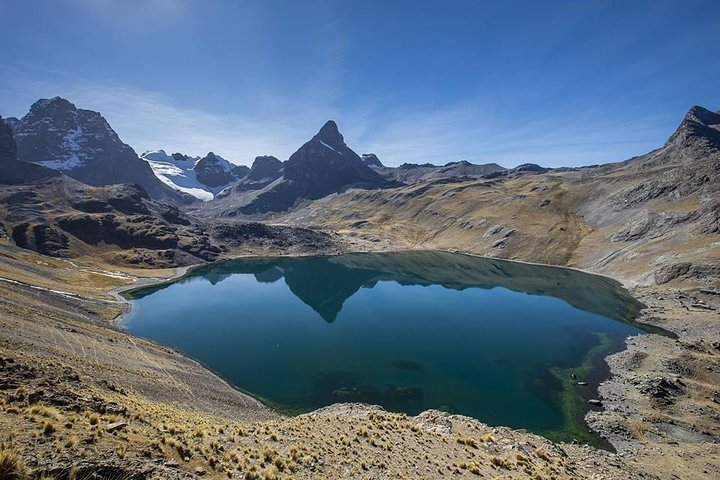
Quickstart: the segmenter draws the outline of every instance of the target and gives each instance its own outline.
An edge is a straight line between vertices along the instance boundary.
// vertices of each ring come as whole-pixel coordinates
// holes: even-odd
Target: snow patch
[[[200,159],[200,157],[188,157],[187,160],[177,160],[162,150],[145,152],[140,157],[148,163],[156,176],[162,182],[175,190],[189,194],[203,201],[211,201],[224,187],[211,188],[199,181],[193,168]],[[221,159],[229,164],[228,160]]]
[[[341,155],[343,155],[342,154],[332,147],[321,140],[320,139],[320,143],[327,148]]]
[[[77,157],[77,154],[67,158],[62,159],[48,160],[36,162],[44,166],[55,170],[68,171],[85,165],[84,161]]]
[[[82,128],[79,124],[76,129],[69,131],[63,139],[62,147],[70,151],[70,152],[77,153],[81,151],[81,147],[78,142],[78,141],[82,139],[83,132]]]

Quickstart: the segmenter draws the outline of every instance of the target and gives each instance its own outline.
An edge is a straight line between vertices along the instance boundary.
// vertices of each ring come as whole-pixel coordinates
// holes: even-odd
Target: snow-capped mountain
[[[156,178],[146,163],[141,161],[133,149],[122,141],[101,114],[94,111],[76,108],[74,104],[60,97],[41,99],[34,103],[27,114],[20,119],[8,118],[6,123],[12,128],[17,145],[18,160],[37,164],[63,173],[72,178],[91,185],[102,185],[130,183],[140,185],[152,198],[177,203],[186,203],[192,199],[169,188]]]
[[[156,177],[165,184],[176,190],[193,196],[204,201],[212,200],[219,192],[248,175],[249,167],[236,165],[210,151],[205,157],[193,157],[178,153],[169,155],[163,150],[145,152],[141,156],[150,166]]]

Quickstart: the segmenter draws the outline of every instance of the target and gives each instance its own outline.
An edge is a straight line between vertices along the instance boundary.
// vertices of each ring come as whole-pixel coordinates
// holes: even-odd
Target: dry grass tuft
[[[56,432],[56,428],[55,426],[51,421],[47,420],[43,422],[42,427],[43,434],[47,435],[51,435]]]
[[[0,451],[0,479],[5,480],[25,480],[28,475],[28,471],[20,456],[13,451],[6,449]]]

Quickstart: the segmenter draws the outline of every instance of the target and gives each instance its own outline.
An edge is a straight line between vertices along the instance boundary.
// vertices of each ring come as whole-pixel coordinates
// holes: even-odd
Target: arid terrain
[[[95,264],[53,259],[6,244],[2,245],[2,407],[2,443],[7,450],[21,454],[25,466],[37,475],[48,474],[58,478],[96,474],[132,478],[183,478],[192,476],[262,478],[494,478],[589,478],[600,472],[603,478],[651,478],[632,460],[580,445],[557,445],[538,436],[504,428],[491,428],[471,418],[430,411],[415,417],[386,412],[378,407],[362,405],[339,405],[294,418],[282,418],[252,398],[232,388],[198,364],[166,348],[130,336],[113,328],[111,320],[124,309],[107,291],[138,278],[142,283],[174,274],[172,270],[107,269]]]
[[[176,208],[148,197],[142,189],[128,186],[89,186],[62,175],[7,179],[0,189],[2,236],[0,243],[0,477],[5,478],[322,478],[655,478],[705,479],[720,478],[720,296],[715,293],[720,275],[720,115],[695,106],[663,148],[623,163],[594,167],[548,170],[482,171],[471,176],[456,174],[400,175],[382,181],[380,189],[348,188],[320,197],[297,188],[298,177],[280,177],[249,197],[265,206],[288,190],[292,193],[293,208],[243,215],[231,208],[232,194],[217,204]],[[113,323],[129,306],[116,292],[126,287],[169,279],[189,265],[246,255],[297,255],[405,249],[447,250],[577,268],[616,278],[646,306],[638,320],[670,332],[627,338],[627,350],[607,358],[613,376],[598,388],[604,409],[587,414],[588,425],[613,445],[617,453],[574,444],[556,444],[527,432],[491,427],[466,417],[431,411],[412,417],[366,405],[342,404],[286,419],[177,352],[127,334]],[[249,196],[243,186],[238,198],[245,203]],[[308,155],[315,151],[311,140],[303,148]]]

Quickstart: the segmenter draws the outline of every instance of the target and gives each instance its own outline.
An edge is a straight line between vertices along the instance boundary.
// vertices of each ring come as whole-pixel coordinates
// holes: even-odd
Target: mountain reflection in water
[[[393,281],[403,285],[441,285],[446,288],[460,290],[471,288],[490,289],[500,287],[514,291],[559,298],[577,308],[622,321],[630,321],[642,305],[625,292],[615,280],[566,268],[544,266],[441,252],[409,251],[386,253],[361,253],[319,257],[248,258],[207,265],[193,270],[191,275],[176,282],[181,283],[200,276],[215,285],[235,274],[253,274],[258,282],[271,283],[284,279],[291,292],[320,315],[328,323],[335,321],[345,301],[362,288],[372,288],[380,281]],[[169,283],[136,291],[131,297],[137,299],[166,288]]]

